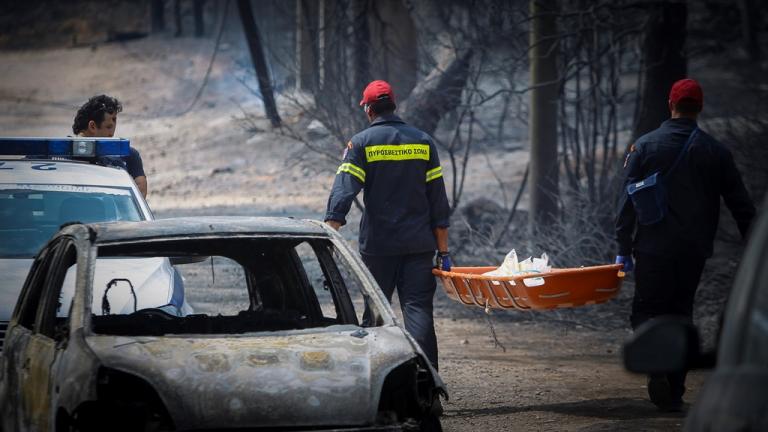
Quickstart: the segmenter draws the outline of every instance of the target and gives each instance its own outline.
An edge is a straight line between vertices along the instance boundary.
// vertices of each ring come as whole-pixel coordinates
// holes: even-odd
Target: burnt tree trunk
[[[444,4],[438,0],[421,0],[414,2],[408,2],[407,5],[414,22],[417,23],[418,37],[423,45],[435,48],[431,54],[436,65],[428,75],[417,82],[407,99],[399,105],[399,110],[405,120],[429,134],[433,134],[442,116],[460,106],[462,94],[469,76],[471,62],[474,52],[468,42],[460,34],[452,34],[445,24],[443,13]]]
[[[740,0],[739,3],[741,14],[741,21],[742,35],[746,50],[751,60],[756,62],[760,61],[761,53],[759,42],[759,32],[761,21],[760,0]]]
[[[151,26],[153,32],[161,32],[165,30],[164,9],[165,8],[163,0],[152,0],[151,5]]]
[[[175,32],[173,36],[178,37],[182,35],[182,28],[181,5],[181,0],[174,0],[173,8],[175,27]]]
[[[371,36],[368,21],[368,17],[370,5],[368,1],[353,0],[350,5],[351,13],[352,37],[352,52],[353,72],[352,87],[355,89],[363,89],[371,80],[370,44]]]
[[[204,34],[204,16],[203,12],[204,0],[194,0],[193,4],[194,26],[195,37],[202,37]]]
[[[530,60],[531,93],[530,98],[530,176],[531,174],[529,224],[532,229],[549,225],[555,221],[558,210],[558,151],[557,144],[558,90],[556,1],[552,0],[530,0],[531,23],[529,56]]]
[[[405,1],[367,1],[353,0],[367,5],[367,20],[359,24],[365,24],[368,35],[363,44],[369,47],[366,52],[370,63],[371,79],[383,79],[391,84],[398,101],[405,101],[418,82],[419,46],[429,46],[429,43],[420,44],[418,39],[427,40],[422,33],[447,32],[442,22],[434,23],[437,17],[420,10],[429,8],[429,1],[421,0],[411,7],[422,12],[416,20]],[[430,17],[423,20],[424,15]]]
[[[664,121],[669,118],[668,97],[672,84],[677,80],[685,78],[687,73],[687,61],[684,50],[687,33],[686,25],[687,21],[687,3],[672,3],[661,2],[648,4],[649,12],[643,43],[643,70],[641,74],[641,88],[635,118],[635,124],[633,134],[633,142],[642,135],[656,129]]]
[[[276,107],[271,80],[266,60],[257,25],[254,18],[250,0],[238,0],[237,3],[240,16],[246,39],[254,66],[267,117],[269,118],[273,127],[279,127],[282,123]]]
[[[473,53],[470,49],[461,55],[448,58],[444,57],[435,69],[425,78],[417,84],[404,104],[401,111],[404,119],[418,128],[432,135],[436,129],[439,121],[444,114],[458,106],[461,102],[461,96],[469,75],[470,63]]]
[[[318,27],[318,7],[316,2],[307,0],[296,0],[296,47],[297,69],[297,87],[302,90],[306,90],[312,92],[318,90],[319,86],[318,43],[319,34]]]

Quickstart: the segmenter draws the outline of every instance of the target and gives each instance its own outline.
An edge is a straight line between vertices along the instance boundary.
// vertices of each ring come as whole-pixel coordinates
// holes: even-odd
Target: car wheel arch
[[[134,373],[104,366],[100,366],[97,373],[96,388],[96,399],[80,401],[70,414],[65,409],[61,408],[61,412],[66,413],[68,417],[61,417],[67,420],[69,429],[65,428],[62,430],[75,430],[90,431],[103,430],[104,423],[108,420],[112,424],[123,419],[125,430],[134,430],[136,425],[145,422],[153,422],[163,425],[166,430],[173,430],[173,420],[166,404],[157,390],[144,378]]]
[[[377,397],[377,422],[417,420],[421,421],[430,418],[433,414],[432,410],[435,403],[439,398],[439,394],[444,393],[444,389],[438,385],[425,358],[420,355],[416,355],[410,359],[396,364],[382,375],[383,377]],[[397,419],[387,418],[393,411]]]

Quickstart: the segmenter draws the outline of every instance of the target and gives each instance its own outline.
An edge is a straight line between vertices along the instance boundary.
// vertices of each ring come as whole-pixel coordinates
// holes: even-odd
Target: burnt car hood
[[[178,429],[235,427],[332,425],[337,426],[371,424],[375,421],[381,387],[388,372],[418,355],[400,327],[390,326],[363,329],[368,335],[353,335],[360,327],[345,325],[318,329],[284,332],[255,333],[240,335],[186,335],[155,337],[138,337],[91,335],[86,341],[104,366],[132,374],[144,379],[158,392]],[[439,377],[435,375],[436,384],[443,387]]]

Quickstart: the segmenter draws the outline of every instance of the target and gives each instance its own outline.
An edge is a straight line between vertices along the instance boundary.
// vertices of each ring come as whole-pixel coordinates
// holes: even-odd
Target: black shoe
[[[649,375],[647,383],[647,388],[650,399],[661,411],[668,411],[673,405],[673,401],[671,393],[671,386],[666,376],[662,375]],[[680,405],[682,405],[682,401],[680,401]]]
[[[439,396],[437,396],[433,401],[430,412],[430,414],[435,416],[438,417],[442,416],[444,409],[443,407]]]
[[[685,411],[684,404],[683,400],[680,398],[676,399],[673,399],[671,403],[667,406],[662,408],[663,407],[659,407],[660,410],[666,412],[677,412],[675,413],[683,412]]]

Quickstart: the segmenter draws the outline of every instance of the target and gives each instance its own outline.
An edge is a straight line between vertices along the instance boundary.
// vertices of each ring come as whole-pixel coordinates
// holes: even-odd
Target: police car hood
[[[87,342],[104,366],[138,376],[152,385],[166,405],[176,427],[182,430],[189,428],[269,427],[336,426],[371,424],[375,421],[382,384],[391,370],[418,355],[402,330],[396,326],[365,328],[366,334],[354,333],[361,329],[351,324],[315,329],[226,335],[141,337],[94,335],[88,337]],[[439,376],[435,375],[435,381],[442,386]]]
[[[2,275],[0,282],[0,321],[9,321],[30,268],[34,259],[27,259],[15,258],[13,259],[0,259],[0,275]]]
[[[172,303],[179,307],[183,301],[183,289],[181,280],[170,264],[167,258],[99,258],[96,263],[93,281],[93,297],[92,312],[97,315],[112,314],[128,314],[141,309],[162,307]],[[67,273],[62,291],[62,305],[69,306],[75,288],[75,278],[76,266],[72,266]]]
[[[136,295],[136,309],[160,307],[173,303],[179,307],[183,302],[183,290],[180,279],[166,258],[122,258],[116,259],[100,258],[97,263],[94,279],[94,294],[93,314],[103,314],[103,298],[108,285],[112,283],[107,294],[107,299],[111,313],[133,313],[134,303],[131,287]],[[34,259],[0,259],[0,315],[0,321],[9,321],[30,268]],[[75,287],[75,278],[76,266],[72,266],[68,271],[62,289],[62,305],[68,306],[71,302]],[[59,315],[66,314],[65,310],[60,310]]]

